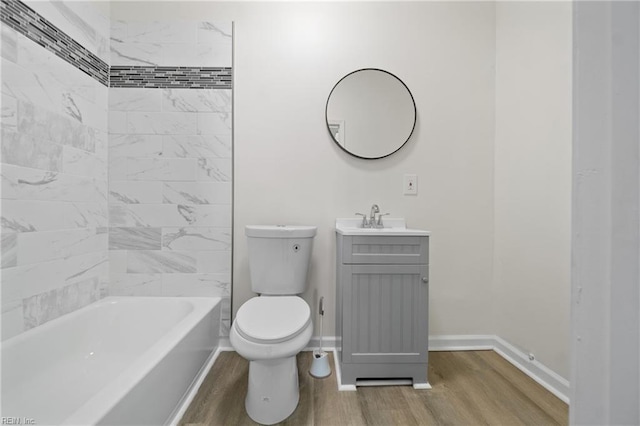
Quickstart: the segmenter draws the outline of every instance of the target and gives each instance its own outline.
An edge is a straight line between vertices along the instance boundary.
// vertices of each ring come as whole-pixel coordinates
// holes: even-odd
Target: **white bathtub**
[[[217,346],[220,315],[220,298],[110,297],[2,342],[2,418],[14,417],[26,424],[31,419],[37,424],[62,424],[91,425],[95,424],[162,425],[169,421],[199,372]]]

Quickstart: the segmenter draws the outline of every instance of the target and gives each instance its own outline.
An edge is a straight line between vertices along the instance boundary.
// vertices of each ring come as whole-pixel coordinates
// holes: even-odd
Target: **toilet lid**
[[[238,311],[235,320],[236,330],[246,339],[262,343],[278,343],[292,338],[302,332],[311,321],[309,305],[301,298],[296,296],[278,296],[274,297],[263,296],[252,298],[243,304]]]

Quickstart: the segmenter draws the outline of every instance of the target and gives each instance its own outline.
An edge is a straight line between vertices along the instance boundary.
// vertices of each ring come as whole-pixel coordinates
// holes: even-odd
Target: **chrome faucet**
[[[362,221],[362,228],[372,228],[377,229],[385,227],[382,222],[382,216],[388,215],[388,213],[380,214],[380,210],[378,204],[373,204],[371,208],[369,217],[363,213],[354,213],[357,215],[362,216],[363,220]],[[378,214],[377,220],[376,218],[376,214]]]
[[[377,228],[376,218],[375,215],[380,212],[379,206],[377,204],[373,204],[370,211],[369,223],[369,227],[373,228]]]

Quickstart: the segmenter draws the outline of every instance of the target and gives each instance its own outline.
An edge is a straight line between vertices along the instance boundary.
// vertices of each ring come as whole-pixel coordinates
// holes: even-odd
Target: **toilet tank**
[[[313,226],[265,225],[250,225],[245,228],[248,244],[248,255],[252,290],[257,293],[267,295],[293,295],[303,293],[307,287],[307,274],[310,261],[313,242],[317,228]]]

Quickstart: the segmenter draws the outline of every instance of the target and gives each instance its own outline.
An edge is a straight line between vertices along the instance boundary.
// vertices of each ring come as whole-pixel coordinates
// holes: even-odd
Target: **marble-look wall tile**
[[[150,65],[160,65],[162,52],[162,45],[159,43],[126,43],[112,37],[110,45],[110,63],[113,65],[137,65],[141,66]]]
[[[45,139],[37,139],[27,134],[15,132],[8,130],[2,129],[2,138],[0,147],[3,163],[51,171],[60,171],[62,168],[62,146],[51,143]]]
[[[197,159],[173,159],[155,158],[151,159],[137,158],[129,158],[127,161],[127,180],[150,180],[173,181],[192,181],[196,180],[197,164]]]
[[[200,43],[218,44],[216,45],[225,44],[232,45],[232,23],[228,21],[204,21],[198,23],[197,35],[199,44]]]
[[[2,127],[2,129],[14,131],[17,131],[17,102],[15,98],[11,96],[7,95],[3,93],[1,99],[1,119],[0,123]]]
[[[62,170],[68,174],[93,177],[102,181],[106,181],[107,177],[107,163],[104,158],[98,156],[93,153],[67,146],[63,146],[62,163]]]
[[[173,204],[204,204],[231,205],[232,197],[232,189],[231,182],[208,182],[192,181],[190,182],[165,182],[163,189],[163,202]]]
[[[1,39],[1,46],[0,53],[3,58],[9,60],[7,61],[16,62],[17,60],[17,32],[9,27],[5,25],[0,25]]]
[[[223,134],[221,135],[171,135],[163,136],[162,152],[164,156],[169,157],[192,158],[204,158],[208,157],[219,158],[231,158],[232,149],[231,148],[231,134]]]
[[[145,274],[137,273],[133,274],[121,273],[119,274],[111,274],[110,294],[114,296],[162,296],[162,274]]]
[[[1,267],[2,269],[17,266],[17,233],[2,233],[0,236]]]
[[[179,112],[210,112],[227,113],[231,111],[231,89],[203,89],[199,90],[185,89],[163,89],[162,106],[162,110],[166,112],[174,111]]]
[[[196,227],[186,227],[180,228],[166,227],[162,229],[162,245],[163,249],[168,250],[187,251],[185,250],[200,251],[230,251],[231,247],[231,232],[230,228]]]
[[[112,180],[109,184],[109,204],[158,204],[163,202],[163,188],[164,184],[160,181],[139,181],[117,180]]]
[[[111,88],[109,99],[109,111],[127,111],[150,112],[160,112],[162,104],[162,91],[155,89],[140,89],[134,90],[123,88]]]
[[[89,279],[60,288],[25,298],[23,304],[25,329],[30,329],[95,302],[100,298],[100,282],[98,278],[94,277]]]
[[[199,272],[205,273],[226,274],[230,274],[231,270],[231,250],[227,250],[223,251],[200,251],[196,252],[197,268]]]
[[[2,232],[23,232],[46,231],[60,229],[93,228],[107,226],[107,214],[106,205],[99,203],[75,203],[20,200],[3,200],[2,205]]]
[[[112,134],[109,138],[109,156],[120,161],[129,158],[150,158],[163,156],[163,136],[159,135],[131,134]]]
[[[18,100],[18,131],[22,134],[30,136],[39,140],[62,145],[67,145],[90,152],[95,152],[95,129],[58,114],[51,112],[32,103]]]
[[[170,134],[183,135],[196,134],[196,115],[182,112],[164,112],[158,113],[136,112],[127,112],[127,132],[131,134]]]
[[[232,119],[231,121],[232,114],[228,113],[197,113],[197,134],[202,135],[230,135],[231,133]]]
[[[198,165],[197,172],[199,181],[207,181],[230,182],[232,181],[232,163],[231,159],[211,158],[202,158],[198,160]]]
[[[126,274],[127,268],[127,250],[109,250],[109,275],[111,280],[117,274]]]
[[[21,299],[44,293],[93,278],[99,278],[108,275],[108,251],[104,251],[88,253],[50,261],[19,266],[3,271],[3,300],[5,296],[4,293],[7,288],[15,287],[19,289]]]
[[[109,230],[109,250],[160,250],[162,237],[160,228],[141,227],[132,227],[128,228],[120,227],[111,227]]]
[[[216,274],[204,274],[200,273],[186,274],[181,274],[169,274],[163,275],[162,282],[162,296],[185,296],[208,297],[230,297],[230,283],[227,276]]]
[[[103,252],[107,250],[108,244],[108,234],[104,233],[99,233],[97,228],[82,228],[78,229],[70,229],[41,232],[28,232],[18,234],[18,248],[17,253],[18,265],[25,265],[46,262],[58,259],[63,259],[88,253]]]
[[[145,251],[142,250],[138,251],[129,251],[127,255],[127,273],[162,273],[166,274],[175,273],[193,273],[197,272],[197,263],[195,257],[189,252],[163,251],[155,251],[151,250]]]
[[[90,176],[76,176],[63,173],[45,171],[6,164],[3,164],[0,170],[1,194],[3,199],[77,202],[94,202],[98,203],[106,201],[107,179],[96,179]],[[101,176],[104,176],[105,170],[98,170]]]
[[[127,134],[127,113],[123,111],[114,111],[110,110],[108,114],[108,130],[110,135]]]
[[[111,226],[128,227],[182,227],[186,226],[203,227],[231,227],[231,210],[229,205],[183,205],[161,204],[128,204],[126,205],[110,205],[109,212]]]

